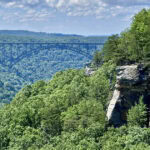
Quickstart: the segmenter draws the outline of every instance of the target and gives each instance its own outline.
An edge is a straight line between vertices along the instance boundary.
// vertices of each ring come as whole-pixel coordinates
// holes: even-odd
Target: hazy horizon
[[[109,35],[85,35],[81,34],[69,33],[70,34],[65,33],[61,33],[53,32],[55,33],[51,32],[43,32],[31,30],[17,30],[13,29],[15,30],[11,29],[13,30],[7,29],[0,29],[0,31],[23,31],[28,32],[41,33],[50,34],[54,34],[58,35],[56,34],[69,35],[82,36],[88,37],[88,36],[92,37],[92,36],[96,37],[103,36],[111,36],[111,34]]]

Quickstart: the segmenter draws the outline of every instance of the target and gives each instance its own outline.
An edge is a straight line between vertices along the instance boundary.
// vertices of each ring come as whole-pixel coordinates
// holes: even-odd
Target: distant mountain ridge
[[[74,36],[79,37],[83,37],[85,36],[73,34],[67,34],[57,33],[53,33],[39,32],[30,31],[24,30],[0,30],[0,34],[6,35],[10,35],[25,36],[43,36],[47,37],[58,36]]]
[[[37,32],[22,30],[0,30],[0,41],[9,42],[10,42],[10,38],[13,42],[13,38],[18,42],[19,40],[23,41],[27,40],[29,42],[33,41],[48,42],[79,42],[98,43],[103,42],[103,43],[107,40],[108,36],[87,36],[72,34],[53,33]],[[9,35],[9,39],[8,37]]]

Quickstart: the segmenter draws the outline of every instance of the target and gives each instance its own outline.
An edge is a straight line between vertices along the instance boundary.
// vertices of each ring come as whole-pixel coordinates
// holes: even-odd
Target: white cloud
[[[66,15],[71,16],[83,16],[92,15],[98,18],[106,18],[120,16],[127,18],[130,18],[127,16],[131,16],[135,11],[136,9],[136,12],[141,10],[142,8],[150,6],[150,1],[148,0],[45,0],[45,1],[49,7],[51,7],[57,9],[58,11],[66,13]],[[125,10],[129,10],[129,12],[127,11]]]
[[[17,8],[23,10],[24,10],[24,13],[22,17],[24,21],[31,20],[37,20],[49,18],[49,17],[53,16],[54,10],[57,10],[57,12],[62,12],[69,16],[87,16],[89,15],[94,16],[97,18],[101,18],[106,19],[112,17],[116,17],[118,16],[123,18],[121,19],[127,20],[127,18],[132,18],[129,16],[131,16],[136,12],[140,10],[144,7],[149,8],[150,4],[150,0],[12,0],[0,0],[0,6],[9,9]],[[44,12],[39,10],[41,10],[44,9]],[[18,11],[17,9],[15,10]]]
[[[35,5],[33,4],[38,4],[39,2],[39,0],[26,0],[23,2],[30,4]]]
[[[17,2],[9,2],[6,4],[6,7],[10,8],[8,7],[12,7],[17,4],[15,3]]]

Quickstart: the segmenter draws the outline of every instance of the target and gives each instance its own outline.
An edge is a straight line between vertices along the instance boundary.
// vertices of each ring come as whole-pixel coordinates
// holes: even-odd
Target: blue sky
[[[0,30],[6,29],[9,30],[26,30],[42,32],[55,33],[75,34],[90,35],[108,35],[112,34],[119,33],[124,30],[130,25],[133,15],[139,11],[143,8],[150,8],[150,0],[0,0]]]

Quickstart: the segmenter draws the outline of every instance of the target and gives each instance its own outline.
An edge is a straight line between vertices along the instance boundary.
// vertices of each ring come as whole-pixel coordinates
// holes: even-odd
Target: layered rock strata
[[[113,96],[108,107],[107,113],[107,117],[110,123],[114,125],[115,126],[119,126],[125,123],[127,118],[126,118],[128,110],[137,103],[138,103],[140,96],[144,96],[144,102],[147,106],[148,112],[148,121],[149,123],[150,113],[150,67],[147,66],[143,64],[136,64],[138,65],[133,65],[123,66],[117,67],[116,72],[117,70],[117,79]]]

